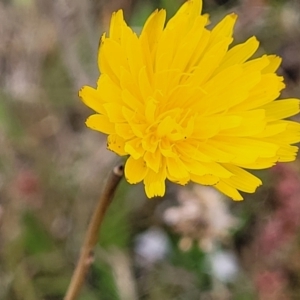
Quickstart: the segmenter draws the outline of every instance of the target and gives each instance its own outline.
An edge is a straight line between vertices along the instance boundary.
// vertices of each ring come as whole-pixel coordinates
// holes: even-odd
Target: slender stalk
[[[64,300],[76,300],[80,292],[82,286],[86,277],[87,272],[90,266],[93,262],[93,250],[98,238],[98,234],[103,220],[108,207],[112,200],[116,189],[123,175],[123,166],[121,165],[114,168],[109,177],[103,192],[99,200],[96,208],[92,217],[86,234],[84,243],[82,247],[79,260],[73,275]]]

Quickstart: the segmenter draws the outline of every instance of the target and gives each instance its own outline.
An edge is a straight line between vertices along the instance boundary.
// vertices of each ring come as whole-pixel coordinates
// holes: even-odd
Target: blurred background
[[[155,8],[166,8],[170,18],[183,2],[182,0],[52,0],[1,0],[0,5],[0,300],[58,300],[63,298],[76,263],[88,221],[97,201],[107,174],[120,159],[106,149],[106,137],[86,128],[84,122],[91,111],[82,104],[77,95],[82,85],[94,86],[99,75],[97,68],[97,51],[100,35],[107,29],[112,11],[122,8],[129,24],[139,31],[142,24]],[[213,189],[196,186],[181,187],[169,184],[165,198],[146,200],[142,185],[130,186],[124,181],[120,185],[115,199],[108,212],[95,253],[95,260],[79,299],[86,300],[132,300],[136,299],[155,300],[181,299],[186,300],[265,300],[300,299],[300,166],[297,162],[279,165],[270,170],[257,173],[264,183],[254,195],[245,195],[245,201],[237,202],[227,199]],[[225,15],[233,11],[239,14],[235,43],[244,41],[255,34],[261,42],[259,53],[274,53],[284,57],[280,72],[284,76],[287,87],[282,97],[300,97],[300,0],[204,0],[204,12],[211,14],[212,25],[217,23]]]

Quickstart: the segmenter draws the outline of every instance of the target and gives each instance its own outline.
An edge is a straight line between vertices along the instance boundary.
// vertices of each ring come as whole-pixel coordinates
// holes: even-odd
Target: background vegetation
[[[157,7],[167,8],[169,18],[181,4],[181,0],[52,0],[1,0],[0,5],[0,300],[56,300],[63,298],[76,262],[88,221],[109,171],[120,159],[106,149],[105,136],[86,128],[83,121],[91,113],[78,99],[77,92],[82,85],[94,85],[98,77],[97,62],[97,49],[100,35],[108,26],[112,11],[123,8],[128,22],[138,31],[148,15]],[[142,186],[130,186],[123,181],[114,202],[110,208],[95,253],[95,260],[80,299],[125,300],[137,299],[158,300],[207,300],[245,300],[258,299],[265,300],[300,299],[300,204],[299,161],[258,173],[265,183],[255,195],[246,195],[244,202],[232,202],[213,190],[201,187],[178,187],[170,184],[166,196],[162,199],[146,200]],[[280,73],[284,75],[287,86],[283,96],[300,97],[300,4],[298,0],[204,0],[204,11],[211,14],[212,25],[232,10],[240,15],[236,31],[236,43],[255,34],[261,42],[260,52],[276,53],[284,58]]]

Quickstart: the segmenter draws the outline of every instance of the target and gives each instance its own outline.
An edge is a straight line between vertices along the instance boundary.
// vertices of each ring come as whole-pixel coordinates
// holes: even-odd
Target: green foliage
[[[24,231],[23,235],[24,239],[24,251],[30,255],[34,255],[43,252],[47,252],[55,250],[55,246],[49,235],[46,231],[42,224],[37,220],[35,216],[28,212],[24,215],[23,220]]]
[[[43,88],[47,95],[47,99],[53,106],[58,108],[62,108],[69,104],[74,105],[74,100],[76,96],[77,99],[77,94],[74,94],[72,87],[72,83],[71,79],[59,53],[55,52],[46,58],[45,63],[44,71],[42,79]]]
[[[149,16],[153,11],[155,9],[153,3],[150,2],[152,1],[145,1],[142,3],[137,3],[134,12],[130,18],[130,22],[128,23],[132,26],[134,26],[141,27],[145,22]]]
[[[198,245],[194,244],[189,250],[185,252],[181,251],[178,247],[178,237],[172,236],[172,251],[171,255],[170,260],[174,265],[179,266],[194,273],[196,275],[198,286],[202,290],[206,290],[211,288],[211,277],[209,273],[209,267],[207,263],[206,257],[206,253],[201,250]]]
[[[18,117],[14,110],[14,105],[18,104],[13,102],[15,100],[0,91],[0,127],[4,130],[9,134],[10,138],[17,139],[23,136],[24,132],[20,123],[18,119]]]
[[[96,262],[93,266],[90,275],[89,285],[95,290],[98,296],[102,300],[117,300],[119,299],[112,272],[111,268],[106,264],[102,262]],[[86,299],[82,297],[82,300]]]
[[[100,235],[99,244],[102,247],[106,248],[110,246],[114,246],[125,249],[128,247],[130,239],[130,228],[128,220],[128,215],[131,208],[124,198],[125,193],[128,186],[126,183],[121,183],[118,190],[116,195],[109,208],[106,216],[103,223]]]

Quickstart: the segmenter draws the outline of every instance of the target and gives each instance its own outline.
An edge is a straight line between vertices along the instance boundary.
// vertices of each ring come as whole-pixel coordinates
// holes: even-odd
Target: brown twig
[[[116,189],[123,175],[123,165],[114,168],[113,171],[107,181],[106,185],[95,210],[89,225],[86,235],[84,243],[82,247],[80,257],[76,268],[74,272],[64,300],[75,300],[78,296],[85,279],[88,270],[93,261],[93,250],[98,238],[98,234],[103,220],[108,207],[112,200]]]

